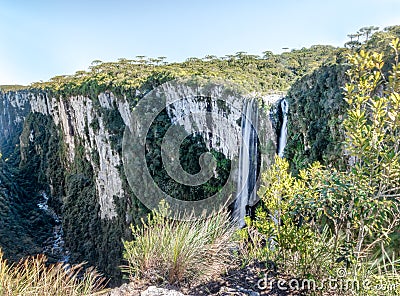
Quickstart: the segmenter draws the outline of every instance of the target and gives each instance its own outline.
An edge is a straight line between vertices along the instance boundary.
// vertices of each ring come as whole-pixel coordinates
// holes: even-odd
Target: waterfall
[[[247,206],[254,204],[257,198],[256,193],[257,169],[257,135],[258,113],[258,107],[257,100],[252,99],[244,102],[241,123],[242,136],[240,150],[238,168],[238,173],[237,194],[234,209],[233,216],[239,227],[245,226],[245,222],[244,219],[246,215]]]
[[[282,158],[284,157],[284,151],[287,141],[287,116],[289,108],[288,102],[284,99],[282,99],[280,103],[283,118],[282,123],[279,140],[278,149],[278,156]],[[280,211],[276,210],[272,215],[271,213],[271,217],[275,224],[278,225],[280,224]],[[276,243],[273,236],[268,239],[270,243],[270,249],[274,251]]]
[[[54,220],[56,224],[53,228],[53,235],[46,240],[44,248],[44,253],[51,255],[58,259],[59,262],[63,262],[68,263],[69,259],[68,251],[64,247],[65,243],[63,237],[63,230],[60,219],[53,209],[48,206],[48,202],[49,198],[45,192],[41,192],[42,198],[43,196],[43,201],[37,204],[37,206],[51,216]]]
[[[234,207],[233,216],[239,227],[245,226],[245,222],[244,219],[247,213],[247,206],[256,204],[257,198],[256,192],[257,172],[257,146],[258,106],[257,101],[253,99],[251,100],[246,100],[243,105],[241,124],[241,129],[242,133],[239,157],[238,162],[237,189],[237,193]],[[283,157],[287,139],[287,116],[289,108],[288,102],[285,99],[281,99],[280,104],[283,117],[278,146],[278,156]]]
[[[281,108],[283,117],[283,119],[280,134],[278,148],[278,155],[281,157],[285,156],[284,155],[284,151],[287,141],[287,117],[289,106],[286,100],[284,99],[282,99],[280,103]]]

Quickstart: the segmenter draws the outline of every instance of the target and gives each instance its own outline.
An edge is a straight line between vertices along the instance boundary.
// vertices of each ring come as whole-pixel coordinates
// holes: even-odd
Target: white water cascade
[[[283,119],[280,134],[278,148],[278,155],[281,157],[285,156],[284,155],[284,151],[287,141],[287,116],[289,108],[289,106],[286,100],[284,99],[282,99],[280,103],[281,108],[283,117]]]
[[[234,208],[233,216],[239,227],[245,226],[245,219],[247,206],[255,203],[257,198],[256,194],[257,168],[257,136],[258,114],[258,105],[257,100],[253,99],[245,102],[243,107],[241,123],[242,136],[240,150],[238,168],[238,172],[237,195]]]
[[[242,134],[238,167],[238,171],[237,194],[233,213],[233,217],[240,228],[246,225],[244,219],[247,213],[247,206],[256,204],[257,198],[256,194],[257,190],[256,186],[257,178],[257,136],[258,114],[258,106],[256,100],[249,100],[244,103],[242,114],[241,126]],[[280,103],[283,118],[278,145],[278,155],[282,158],[284,155],[284,151],[287,141],[287,116],[289,108],[288,102],[283,98]]]
[[[65,248],[65,243],[63,237],[63,230],[60,219],[53,209],[48,206],[48,202],[49,198],[45,192],[42,192],[43,201],[37,204],[40,209],[44,211],[52,217],[57,224],[53,227],[53,235],[46,240],[44,248],[44,253],[45,253],[54,257],[60,262],[68,263],[69,259],[69,252]]]
[[[289,108],[288,102],[284,99],[282,99],[280,103],[283,118],[282,123],[279,140],[278,149],[278,156],[282,158],[284,157],[284,151],[287,141],[287,116]],[[275,211],[273,215],[271,215],[271,217],[275,224],[278,225],[280,224],[280,211]],[[269,239],[270,245],[270,249],[274,251],[276,243],[272,236]]]

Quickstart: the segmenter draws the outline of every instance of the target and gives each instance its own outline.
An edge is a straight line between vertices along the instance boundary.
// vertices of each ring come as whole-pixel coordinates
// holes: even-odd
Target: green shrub
[[[345,100],[348,105],[347,117],[343,120],[343,128],[346,140],[343,145],[350,159],[341,170],[315,162],[305,169],[299,171],[298,176],[293,176],[289,171],[289,162],[276,156],[275,163],[262,176],[263,184],[258,192],[263,203],[263,207],[257,210],[255,219],[249,223],[248,234],[258,233],[265,238],[264,252],[251,250],[253,255],[260,256],[275,262],[280,272],[290,276],[315,279],[322,283],[325,278],[338,277],[351,281],[356,280],[359,284],[368,282],[373,289],[357,288],[357,295],[398,295],[400,284],[398,251],[400,246],[390,241],[400,229],[400,148],[397,137],[400,133],[400,65],[399,61],[400,49],[400,41],[397,37],[391,44],[395,57],[387,78],[383,73],[384,61],[383,54],[361,51],[348,57],[352,66],[347,71],[349,82],[345,88]],[[381,291],[383,285],[392,285],[390,290]],[[389,244],[390,256],[386,250]]]
[[[234,227],[230,221],[228,212],[222,211],[206,219],[196,219],[185,221],[167,218],[169,214],[169,208],[162,202],[159,209],[153,211],[143,223],[142,227],[131,226],[134,241],[124,241],[125,252],[124,257],[129,264],[122,269],[132,278],[143,278],[152,282],[160,282],[174,284],[196,283],[210,278],[214,275],[220,274],[226,267],[231,254],[232,246],[232,235],[234,231]]]
[[[247,247],[252,249],[251,253],[256,256],[256,259],[264,261],[268,260],[273,261],[281,273],[296,277],[319,279],[328,274],[333,267],[336,258],[335,241],[328,224],[319,223],[318,214],[318,193],[316,189],[320,185],[321,175],[316,178],[318,173],[322,173],[321,166],[316,164],[307,171],[313,175],[312,182],[307,182],[302,170],[300,174],[304,179],[293,177],[289,170],[289,164],[287,160],[276,157],[275,162],[262,176],[264,183],[258,192],[263,202],[263,207],[259,207],[253,220],[247,219],[248,228],[241,230],[245,238],[249,237],[252,243]],[[254,246],[255,241],[264,241],[261,245]]]

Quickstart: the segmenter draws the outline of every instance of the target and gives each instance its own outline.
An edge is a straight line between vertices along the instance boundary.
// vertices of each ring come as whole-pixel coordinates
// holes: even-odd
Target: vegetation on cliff
[[[245,238],[239,249],[243,260],[247,262],[255,259],[272,261],[281,272],[295,276],[319,280],[345,267],[349,274],[377,281],[377,273],[364,273],[375,264],[374,255],[384,256],[383,267],[392,268],[387,274],[398,280],[397,263],[388,257],[389,253],[398,259],[398,219],[399,155],[397,139],[399,132],[399,88],[398,43],[390,43],[394,36],[399,36],[400,28],[395,26],[368,36],[364,42],[345,49],[326,46],[314,46],[309,49],[294,50],[277,55],[266,51],[262,57],[241,53],[220,58],[209,56],[202,59],[191,58],[182,63],[165,63],[163,58],[151,59],[140,57],[136,60],[121,59],[117,62],[94,61],[89,71],[79,71],[75,75],[54,77],[51,81],[30,85],[32,92],[47,93],[68,104],[68,97],[79,94],[89,97],[109,133],[113,148],[120,152],[124,123],[116,107],[109,109],[100,107],[98,94],[107,91],[126,98],[131,107],[153,88],[166,81],[177,77],[197,75],[232,80],[248,89],[261,94],[274,90],[288,90],[289,111],[288,142],[285,152],[286,160],[277,159],[275,165],[263,175],[264,185],[260,191],[263,202],[250,226],[241,233]],[[230,243],[221,232],[218,240],[209,239],[207,232],[200,232],[201,243],[193,237],[193,224],[167,221],[156,213],[142,224],[141,219],[148,211],[133,194],[120,167],[122,186],[126,196],[113,196],[117,216],[110,220],[100,219],[100,207],[95,184],[95,172],[99,156],[97,151],[91,151],[92,163],[87,160],[83,139],[75,138],[76,153],[73,163],[66,165],[66,148],[57,126],[46,116],[36,113],[27,116],[21,138],[22,147],[12,147],[7,163],[2,159],[0,203],[0,242],[9,258],[15,259],[10,238],[21,233],[31,241],[22,240],[15,252],[24,255],[43,243],[43,237],[51,231],[52,219],[37,213],[38,190],[52,191],[51,205],[62,215],[66,242],[74,262],[86,261],[97,266],[117,283],[120,279],[124,238],[130,275],[148,277],[140,269],[144,266],[169,283],[189,281],[208,271],[198,264],[200,254],[208,258],[220,258],[201,251],[222,251],[214,246],[216,242],[227,251]],[[206,186],[196,189],[173,185],[168,179],[159,158],[161,139],[152,135],[163,135],[171,123],[164,111],[157,119],[148,136],[147,162],[152,168],[154,180],[176,197],[192,200],[217,192],[227,174],[228,161],[214,150],[220,180],[214,179]],[[207,149],[202,140],[192,136],[182,146],[182,166],[189,172],[196,173],[199,169],[198,156]],[[16,184],[26,191],[14,193],[26,199],[27,194],[36,194],[29,204],[17,200],[11,193]],[[33,222],[39,231],[34,235],[19,230],[30,228],[20,221]],[[160,250],[154,243],[160,233],[166,237]],[[99,129],[99,121],[94,120],[90,124],[94,130]],[[21,217],[17,216],[25,209],[36,209]],[[8,181],[12,175],[21,179],[16,183]],[[199,243],[201,250],[197,253],[192,242]],[[383,51],[383,56],[365,50]],[[223,221],[227,233],[232,230]],[[50,181],[58,186],[49,189]],[[29,139],[33,130],[35,139]],[[169,245],[178,241],[184,244]],[[347,53],[354,54],[347,60]]]
[[[15,261],[25,256],[43,252],[42,246],[47,238],[50,234],[52,229],[52,218],[40,210],[35,201],[27,191],[22,188],[21,184],[15,181],[15,177],[21,176],[16,171],[9,167],[4,162],[0,166],[0,245],[4,252],[6,257]]]
[[[221,58],[209,56],[202,59],[193,58],[181,63],[164,63],[162,58],[150,60],[140,56],[135,60],[121,59],[117,62],[107,62],[93,61],[89,71],[81,71],[71,76],[56,76],[48,82],[34,84],[30,86],[32,92],[46,93],[50,96],[60,97],[68,106],[68,97],[72,95],[84,95],[92,99],[94,107],[99,114],[108,132],[114,149],[120,151],[124,125],[122,119],[115,106],[109,110],[100,106],[97,96],[102,92],[107,91],[126,98],[131,107],[148,92],[159,84],[177,77],[196,75],[221,78],[233,81],[253,91],[263,93],[272,90],[287,89],[293,81],[317,68],[322,64],[334,62],[342,51],[330,46],[314,46],[309,49],[296,50],[278,55],[266,51],[262,57],[249,55],[243,52]],[[26,171],[28,179],[36,175],[28,173],[35,171],[46,172],[40,176],[40,184],[35,180],[29,183],[48,192],[50,189],[42,184],[51,182],[57,185],[50,200],[52,204],[62,215],[66,245],[69,250],[72,262],[88,261],[90,265],[95,265],[117,282],[122,277],[118,266],[122,264],[122,238],[131,239],[129,223],[140,225],[140,220],[148,211],[134,196],[127,182],[121,166],[120,173],[126,197],[113,196],[118,216],[109,221],[100,218],[100,210],[95,183],[95,169],[87,160],[84,150],[84,139],[76,139],[75,146],[77,147],[73,164],[65,165],[65,145],[60,133],[36,114],[27,121],[22,139],[27,145],[21,149],[22,154],[27,154],[22,166]],[[161,138],[151,138],[154,133],[148,133],[149,148],[147,158],[152,169],[154,180],[163,188],[169,189],[169,194],[182,199],[200,199],[215,193],[226,179],[230,164],[219,152],[211,151],[218,160],[217,164],[219,179],[215,178],[200,188],[193,188],[177,185],[168,178],[159,159]],[[195,137],[187,138],[181,150],[183,166],[188,172],[196,172],[200,169],[197,160],[201,152],[206,151],[204,141]],[[165,132],[170,124],[168,116],[162,113],[152,128],[159,134]],[[32,130],[39,136],[31,144],[28,138]],[[50,139],[48,133],[43,132],[43,127],[54,135],[58,135],[58,147],[56,138]],[[90,123],[93,129],[99,128],[97,119]],[[95,164],[99,152],[93,151],[92,155]]]
[[[248,220],[249,228],[242,230],[242,234],[253,242],[252,253],[256,257],[272,261],[280,272],[301,279],[312,279],[317,287],[323,287],[321,291],[333,288],[322,285],[329,279],[358,282],[358,287],[336,287],[335,293],[355,293],[363,295],[398,295],[400,282],[398,233],[400,226],[400,151],[398,141],[400,130],[400,66],[399,61],[400,41],[397,37],[390,44],[394,57],[393,63],[389,63],[388,75],[384,73],[385,64],[384,60],[391,60],[381,53],[361,51],[349,56],[349,66],[344,96],[347,109],[342,128],[345,136],[344,148],[349,157],[343,169],[337,169],[332,165],[324,166],[317,162],[299,171],[297,176],[290,173],[288,160],[277,158],[275,164],[263,174],[263,183],[259,192],[263,202],[262,206],[258,209],[254,221]],[[380,286],[393,287],[381,290]],[[267,244],[256,244],[262,241]]]
[[[139,98],[150,90],[164,82],[179,77],[195,76],[216,77],[231,81],[252,91],[256,91],[261,93],[273,90],[286,90],[296,80],[306,74],[311,72],[323,64],[336,62],[336,58],[341,58],[343,50],[330,46],[316,45],[309,48],[304,48],[280,54],[274,54],[268,51],[262,56],[250,55],[244,52],[239,52],[234,55],[228,55],[224,57],[208,56],[204,58],[190,58],[181,63],[169,63],[163,62],[164,58],[148,58],[141,56],[134,60],[120,59],[116,62],[109,62],[93,61],[89,71],[78,71],[74,75],[53,77],[49,82],[33,83],[30,88],[40,89],[62,95],[66,97],[74,94],[92,95],[94,97],[104,90],[112,91],[118,95],[125,95],[134,100]]]
[[[342,169],[346,166],[348,160],[343,144],[345,138],[344,130],[342,126],[348,107],[344,99],[343,89],[348,81],[346,74],[350,63],[344,58],[335,64],[325,65],[310,74],[304,76],[292,84],[287,94],[286,98],[289,103],[290,109],[288,116],[288,139],[284,157],[288,159],[292,171],[296,173],[316,161]],[[392,39],[400,36],[400,26],[392,26],[368,36],[359,42],[359,46],[353,47],[349,51],[354,53],[364,50],[372,50],[384,53],[385,63],[382,69],[383,74],[387,77],[390,70],[390,66],[394,61],[395,55],[390,45]],[[359,37],[365,35],[366,30]]]

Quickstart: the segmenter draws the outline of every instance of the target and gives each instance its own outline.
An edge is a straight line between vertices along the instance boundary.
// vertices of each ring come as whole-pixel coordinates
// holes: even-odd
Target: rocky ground
[[[146,283],[135,283],[125,284],[118,288],[114,289],[107,294],[107,296],[186,296],[184,295],[199,296],[207,295],[216,296],[260,296],[264,295],[279,296],[306,295],[301,291],[294,291],[289,288],[287,284],[282,284],[283,288],[278,289],[277,280],[263,281],[267,272],[265,265],[261,264],[253,264],[241,269],[234,269],[229,271],[224,275],[219,278],[204,284],[189,288],[166,287],[162,288],[146,285]],[[277,275],[274,273],[275,279]],[[280,278],[286,278],[280,276]]]

